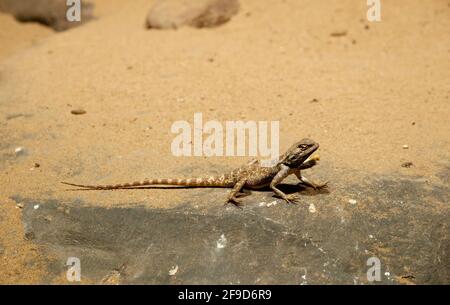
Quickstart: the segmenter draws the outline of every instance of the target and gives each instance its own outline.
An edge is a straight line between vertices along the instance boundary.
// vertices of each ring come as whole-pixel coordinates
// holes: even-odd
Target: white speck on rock
[[[16,147],[14,151],[16,155],[20,155],[24,153],[25,152],[25,148],[23,147]]]
[[[39,205],[37,204],[33,206],[34,210],[37,210],[39,207]]]
[[[305,274],[301,275],[302,281],[300,284],[301,285],[306,285],[308,284],[307,279],[307,270],[306,268],[302,268],[304,273]]]
[[[390,272],[385,272],[385,276],[390,277]]]
[[[268,202],[266,206],[268,207],[277,205],[279,203],[275,200],[269,203]]]
[[[260,202],[259,205],[260,207],[265,206],[266,206],[266,203],[264,202]]]
[[[374,238],[374,236],[370,234],[367,236],[372,239]]]
[[[357,203],[358,202],[354,199],[349,199],[348,202],[353,205]]]
[[[316,209],[315,205],[312,203],[311,203],[308,208],[309,212],[312,213],[316,213],[317,210]]]
[[[176,274],[178,270],[178,265],[176,265],[172,267],[173,268],[169,270],[169,275],[172,276]]]
[[[223,233],[217,241],[217,249],[222,249],[226,246],[227,242],[227,240],[224,234]]]

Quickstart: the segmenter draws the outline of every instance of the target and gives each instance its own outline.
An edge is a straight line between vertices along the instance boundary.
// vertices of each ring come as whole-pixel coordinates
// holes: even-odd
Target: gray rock
[[[427,181],[402,175],[376,175],[352,171],[353,177],[358,177],[355,184],[339,180],[341,172],[323,164],[315,170],[319,176],[330,178],[333,187],[328,190],[317,191],[292,184],[281,185],[280,189],[287,193],[297,193],[302,199],[299,205],[288,205],[275,198],[270,190],[255,191],[244,199],[245,204],[242,210],[233,207],[223,208],[223,200],[226,190],[199,189],[197,195],[192,192],[185,192],[184,204],[175,208],[157,209],[145,206],[142,202],[126,202],[127,206],[103,207],[94,202],[49,200],[12,197],[16,202],[25,202],[22,219],[25,230],[36,245],[42,245],[43,256],[48,258],[46,284],[67,271],[66,260],[72,256],[81,259],[82,277],[96,283],[109,284],[319,284],[370,284],[367,274],[369,258],[379,258],[381,275],[379,284],[400,284],[406,281],[418,284],[450,284],[450,208],[448,204],[450,191],[448,184]],[[348,204],[348,198],[355,198],[357,205]],[[259,205],[276,200],[280,203],[275,205]],[[444,168],[443,175],[449,175],[449,168]],[[314,204],[314,213],[307,207]]]
[[[148,28],[167,29],[175,29],[185,25],[187,25],[199,28],[208,27],[214,27],[225,23],[231,19],[239,10],[240,5],[238,0],[197,0],[193,1],[185,0],[157,0],[147,15],[146,24]]]

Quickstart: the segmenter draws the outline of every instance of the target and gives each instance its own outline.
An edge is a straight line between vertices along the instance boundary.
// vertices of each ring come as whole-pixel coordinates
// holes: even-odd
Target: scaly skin
[[[106,190],[123,189],[153,185],[169,185],[191,187],[223,187],[232,188],[226,203],[232,203],[239,207],[242,203],[236,198],[242,194],[241,189],[260,189],[269,186],[277,196],[289,203],[295,203],[298,198],[294,195],[287,195],[276,187],[280,183],[287,177],[292,174],[296,175],[300,182],[308,186],[318,189],[325,187],[328,184],[317,184],[310,181],[301,175],[301,170],[313,167],[316,163],[316,158],[307,159],[318,149],[319,144],[309,139],[303,139],[292,146],[280,157],[278,163],[270,167],[261,166],[260,160],[253,160],[229,173],[219,176],[213,176],[206,178],[172,179],[150,179],[128,183],[109,185],[86,185],[63,182],[62,183],[73,186],[94,190]]]

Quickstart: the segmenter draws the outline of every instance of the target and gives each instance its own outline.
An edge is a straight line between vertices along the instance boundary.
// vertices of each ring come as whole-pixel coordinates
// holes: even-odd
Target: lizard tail
[[[179,179],[147,179],[142,181],[138,181],[130,183],[117,184],[105,185],[89,185],[77,184],[66,182],[61,182],[61,183],[72,186],[79,187],[86,189],[97,190],[107,190],[122,189],[126,188],[146,186],[153,185],[166,185],[183,186],[187,186],[198,187],[196,186],[225,187],[229,185],[224,181],[226,180],[224,176],[220,177],[199,178]]]

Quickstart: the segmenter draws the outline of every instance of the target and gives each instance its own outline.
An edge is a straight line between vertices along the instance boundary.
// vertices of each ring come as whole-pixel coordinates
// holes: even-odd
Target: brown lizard
[[[295,174],[302,184],[317,189],[326,187],[327,183],[321,184],[317,184],[307,179],[301,175],[301,170],[313,167],[316,163],[317,158],[309,158],[319,148],[319,144],[310,139],[305,138],[291,146],[279,159],[277,163],[270,167],[262,166],[260,161],[255,159],[229,173],[219,176],[213,176],[206,178],[180,179],[150,179],[129,183],[110,185],[84,185],[62,182],[68,185],[94,190],[108,190],[134,188],[143,186],[156,185],[169,185],[193,187],[228,187],[232,189],[228,196],[226,203],[232,203],[239,207],[242,203],[236,198],[243,194],[242,189],[260,189],[269,186],[277,196],[289,203],[295,203],[299,198],[294,194],[287,195],[277,188],[277,185],[283,181],[288,175]]]

